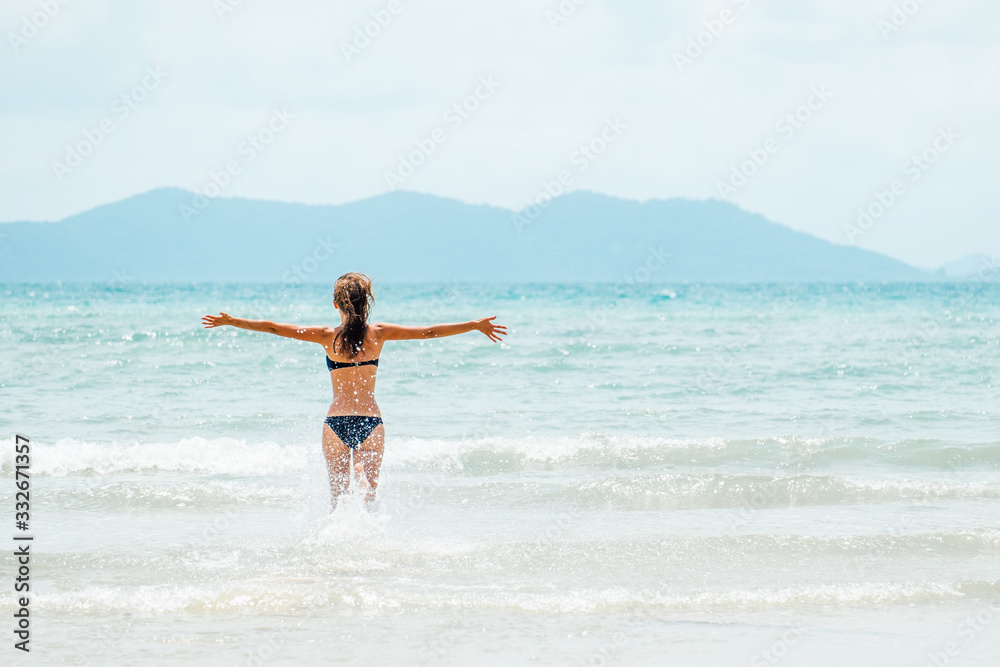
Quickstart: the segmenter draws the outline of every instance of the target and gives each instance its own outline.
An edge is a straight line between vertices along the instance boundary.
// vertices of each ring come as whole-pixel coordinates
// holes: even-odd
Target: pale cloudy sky
[[[682,3],[639,0],[408,0],[353,2],[234,0],[4,0],[0,11],[3,150],[0,154],[0,220],[52,220],[163,185],[202,190],[230,162],[239,169],[220,194],[307,203],[345,203],[388,191],[386,174],[421,144],[435,149],[398,187],[517,209],[566,169],[571,187],[634,199],[720,197],[719,186],[753,153],[762,164],[725,196],[746,209],[834,242],[858,244],[927,267],[974,252],[1000,254],[999,198],[995,188],[1000,109],[1000,4],[983,0],[727,0]],[[880,209],[877,193],[892,190],[898,190],[879,218],[847,235],[860,207]],[[577,152],[603,134],[614,139],[600,155]],[[374,15],[388,25],[367,25],[375,36],[346,50]],[[88,154],[67,163],[67,149],[81,143]],[[449,109],[479,92],[461,115]],[[699,39],[705,46],[678,60]],[[274,118],[275,109],[291,115],[290,121]],[[244,141],[259,134],[258,147]]]

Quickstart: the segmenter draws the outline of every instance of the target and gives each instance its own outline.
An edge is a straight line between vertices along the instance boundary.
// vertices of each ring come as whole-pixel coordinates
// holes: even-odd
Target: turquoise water
[[[944,654],[948,664],[989,665],[1000,648],[1000,440],[997,383],[1000,378],[1000,286],[969,283],[921,285],[638,285],[386,285],[378,289],[374,319],[412,324],[496,315],[512,332],[502,346],[476,334],[435,341],[388,343],[379,368],[378,398],[386,423],[387,443],[379,509],[368,515],[352,498],[330,517],[318,441],[331,387],[320,346],[232,329],[201,330],[200,315],[217,312],[308,324],[334,323],[329,287],[269,285],[0,285],[0,424],[9,444],[15,431],[33,438],[33,530],[37,536],[35,650],[37,664],[169,664],[191,659],[219,664],[353,664],[366,657],[380,664],[438,664],[921,665]],[[11,482],[0,493],[5,517],[13,507]],[[12,477],[13,446],[2,454],[4,478]]]

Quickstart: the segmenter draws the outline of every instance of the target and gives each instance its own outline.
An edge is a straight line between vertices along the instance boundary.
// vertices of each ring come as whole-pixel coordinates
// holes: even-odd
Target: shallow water
[[[35,607],[32,660],[40,664],[173,664],[188,660],[216,664],[498,664],[857,665],[993,664],[1000,651],[1000,432],[997,428],[999,286],[961,285],[646,286],[625,290],[599,285],[388,285],[379,291],[375,319],[417,324],[497,314],[513,333],[502,347],[474,334],[440,341],[388,343],[381,359],[378,395],[388,433],[378,509],[368,514],[352,496],[331,517],[318,442],[331,388],[319,346],[229,329],[201,330],[198,318],[210,312],[314,324],[331,322],[330,290],[312,286],[5,285],[0,315],[1,426],[32,438]],[[0,459],[5,479],[12,477],[13,447],[7,444]],[[5,517],[13,507],[10,482],[0,492]],[[5,584],[0,600],[9,609],[14,599]]]

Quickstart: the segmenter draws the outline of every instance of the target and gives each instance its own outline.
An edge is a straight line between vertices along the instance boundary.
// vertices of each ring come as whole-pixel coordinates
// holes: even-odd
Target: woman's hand
[[[232,318],[227,313],[221,312],[219,316],[214,316],[208,315],[203,317],[202,321],[205,328],[212,328],[220,326],[232,325]]]
[[[473,321],[473,326],[475,330],[479,331],[488,337],[494,342],[502,342],[501,337],[507,335],[506,326],[492,324],[494,319],[495,321],[496,316],[485,318]]]

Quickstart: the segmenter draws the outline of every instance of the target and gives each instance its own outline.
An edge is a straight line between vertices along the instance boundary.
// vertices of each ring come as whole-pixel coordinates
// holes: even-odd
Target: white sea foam
[[[304,468],[309,450],[318,449],[319,443],[250,442],[231,438],[210,439],[195,437],[175,442],[111,442],[97,443],[68,439],[34,446],[33,473],[57,477],[79,473],[103,475],[118,472],[152,470],[244,475],[262,475],[300,471]],[[599,434],[575,437],[546,437],[459,439],[450,440],[401,438],[391,440],[387,447],[386,465],[430,464],[445,467],[462,467],[466,456],[479,453],[492,457],[507,457],[536,462],[571,459],[583,452],[599,453],[620,450],[678,449],[688,451],[695,449],[722,449],[726,443],[720,438],[682,439],[651,437],[610,438]],[[2,452],[4,469],[10,469],[13,463],[13,451],[6,449]]]
[[[32,450],[32,472],[37,475],[60,477],[73,474],[106,475],[113,473],[144,471],[177,471],[239,475],[264,475],[299,471],[305,467],[307,448],[303,445],[268,443],[252,443],[230,438],[209,439],[195,437],[175,442],[94,443],[64,438],[51,444],[36,443]],[[3,468],[8,471],[13,464],[13,450],[4,448],[3,453]]]
[[[53,613],[98,614],[125,612],[145,614],[164,614],[187,612],[246,613],[369,612],[451,608],[457,610],[501,610],[551,614],[626,613],[637,608],[653,611],[731,611],[827,607],[867,607],[934,602],[965,597],[965,590],[995,591],[995,582],[965,582],[950,584],[915,582],[890,582],[825,584],[719,590],[666,591],[617,587],[561,591],[517,590],[494,587],[452,585],[436,592],[414,587],[340,581],[336,585],[311,578],[289,577],[260,581],[244,581],[228,585],[196,584],[183,585],[167,584],[128,587],[92,586],[75,591],[37,595],[38,610]]]
[[[363,496],[356,489],[352,489],[349,493],[342,495],[338,501],[335,511],[325,517],[316,525],[312,526],[309,534],[303,542],[308,545],[342,543],[347,540],[365,542],[384,536],[386,522],[389,520],[389,516],[378,511],[377,507],[367,508]]]
[[[603,468],[696,465],[708,466],[753,465],[788,471],[819,468],[848,463],[873,463],[905,468],[958,471],[958,462],[994,468],[1000,463],[1000,444],[993,442],[956,446],[933,441],[915,440],[881,443],[867,439],[777,437],[758,440],[735,440],[716,437],[696,438],[586,433],[573,436],[544,436],[461,438],[450,439],[390,438],[386,446],[386,468],[414,469],[512,471],[556,464]],[[291,473],[304,470],[310,457],[319,453],[319,442],[253,442],[241,439],[192,437],[175,441],[89,442],[69,438],[33,446],[32,470],[36,474],[57,477],[75,474],[102,475],[113,473],[151,470],[252,476]],[[5,471],[13,470],[13,448],[0,449],[0,463]]]

